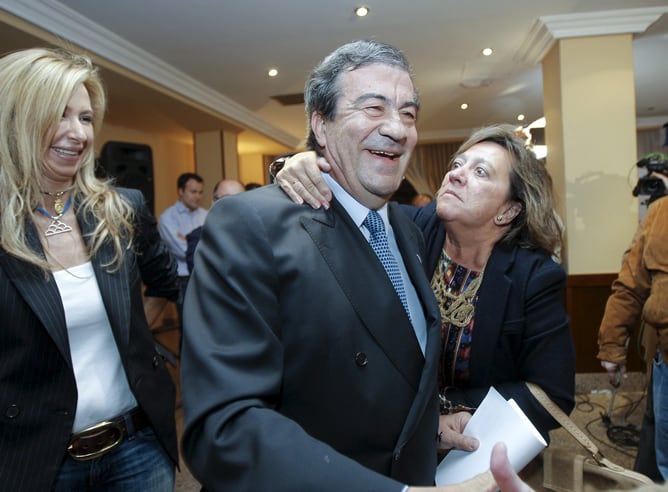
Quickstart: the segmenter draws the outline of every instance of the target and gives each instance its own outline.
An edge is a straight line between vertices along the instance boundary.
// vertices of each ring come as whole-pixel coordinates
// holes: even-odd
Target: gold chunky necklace
[[[443,250],[437,271],[432,279],[432,288],[436,296],[439,305],[441,317],[443,322],[462,328],[468,325],[473,317],[474,313],[474,307],[473,303],[476,297],[479,288],[482,282],[484,270],[480,272],[478,276],[469,283],[468,286],[457,295],[453,295],[445,281],[445,274],[452,261]]]

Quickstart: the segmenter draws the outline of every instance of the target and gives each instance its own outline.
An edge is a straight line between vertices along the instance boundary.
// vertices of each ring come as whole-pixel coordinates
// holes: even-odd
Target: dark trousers
[[[637,454],[633,469],[644,474],[656,482],[663,482],[663,478],[658,469],[656,461],[655,444],[655,424],[653,408],[653,399],[652,394],[653,380],[650,373],[646,402],[646,409],[643,416],[640,433],[640,440]]]
[[[178,297],[176,301],[176,305],[178,317],[179,343],[178,345],[179,349],[179,355],[180,357],[182,339],[183,329],[183,305],[185,297],[186,290],[189,278],[189,276],[179,276],[177,280],[179,287],[179,293]]]

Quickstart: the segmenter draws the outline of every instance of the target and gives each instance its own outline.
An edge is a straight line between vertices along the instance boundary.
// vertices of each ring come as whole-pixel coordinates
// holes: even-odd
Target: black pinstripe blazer
[[[77,403],[77,390],[72,364],[63,307],[57,286],[51,274],[47,279],[41,271],[0,250],[0,435],[0,488],[7,490],[41,491],[50,489],[65,453],[71,432]],[[140,191],[117,189],[136,210],[135,247],[127,251],[120,271],[109,273],[104,266],[114,253],[110,247],[104,247],[92,261],[97,280],[129,384],[137,400],[148,416],[162,445],[173,461],[178,462],[174,413],[175,394],[173,383],[161,357],[157,353],[143,310],[141,282],[145,282],[147,295],[172,298],[176,295],[176,264],[158,236],[155,219],[149,214]],[[78,214],[78,220],[85,238],[95,227],[95,219]],[[36,229],[28,222],[26,232],[28,241],[35,250],[42,251]],[[86,302],[86,294],[82,293],[80,302]]]

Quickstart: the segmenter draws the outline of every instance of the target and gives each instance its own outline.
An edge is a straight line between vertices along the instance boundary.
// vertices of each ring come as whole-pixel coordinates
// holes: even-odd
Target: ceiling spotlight
[[[530,129],[535,128],[545,128],[546,126],[546,119],[544,116],[535,120],[526,127]]]
[[[276,68],[272,68],[268,70],[268,76],[271,77],[275,77],[278,75],[278,71]]]
[[[460,107],[462,110],[466,110],[468,108],[468,104],[466,103],[462,103],[460,106]]]
[[[519,121],[523,121],[525,119],[525,115],[524,114],[520,114],[517,116],[517,120]]]
[[[365,6],[360,6],[356,8],[354,12],[359,17],[363,17],[367,16],[369,12],[369,8]]]
[[[489,48],[485,48],[482,50],[482,54],[485,56],[491,56],[493,53],[493,49]]]

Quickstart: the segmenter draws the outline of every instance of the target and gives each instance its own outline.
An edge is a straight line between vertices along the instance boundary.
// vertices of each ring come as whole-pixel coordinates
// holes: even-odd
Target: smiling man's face
[[[404,175],[417,141],[416,123],[418,110],[417,104],[418,100],[409,73],[395,66],[376,63],[342,73],[338,82],[341,88],[334,119],[330,121],[326,120],[318,113],[314,113],[311,118],[312,128],[324,155],[332,167],[331,174],[341,186],[357,200],[371,209],[381,207],[398,188]]]

